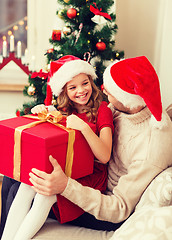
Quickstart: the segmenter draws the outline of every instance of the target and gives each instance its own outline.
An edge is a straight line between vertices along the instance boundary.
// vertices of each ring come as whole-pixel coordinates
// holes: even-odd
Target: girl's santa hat
[[[133,109],[139,106],[147,106],[151,112],[153,116],[151,121],[154,126],[158,128],[162,128],[163,126],[167,125],[167,119],[166,114],[162,114],[162,107],[160,89],[158,77],[153,67],[149,61],[144,55],[139,57],[126,59],[116,62],[111,65],[107,67],[104,73],[104,86],[109,93],[113,96],[126,107]]]
[[[46,106],[51,104],[52,96],[53,93],[55,96],[59,96],[59,95],[62,91],[62,90],[66,83],[70,81],[74,77],[81,73],[86,73],[84,74],[90,75],[94,81],[97,77],[95,70],[89,63],[79,58],[72,55],[67,55],[55,61],[51,62],[50,66],[50,70],[48,82],[47,87],[47,94],[45,102]]]

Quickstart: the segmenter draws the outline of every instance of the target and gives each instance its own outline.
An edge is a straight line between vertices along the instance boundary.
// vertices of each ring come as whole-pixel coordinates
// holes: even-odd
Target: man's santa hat
[[[59,96],[59,95],[62,91],[62,90],[66,83],[70,81],[74,77],[81,73],[84,73],[91,76],[94,81],[97,77],[95,71],[95,69],[87,62],[79,58],[72,55],[67,55],[63,57],[62,57],[56,61],[51,62],[50,66],[50,70],[47,88],[47,96],[45,102],[46,106],[51,104],[52,96],[53,93],[55,96]]]
[[[160,89],[158,77],[153,67],[149,61],[144,55],[139,57],[131,58],[122,60],[114,63],[106,68],[104,75],[104,86],[107,91],[126,107],[133,109],[139,106],[147,106],[151,112],[153,116],[152,117],[152,124],[158,128],[161,128],[166,125],[166,118],[162,112],[162,107]]]

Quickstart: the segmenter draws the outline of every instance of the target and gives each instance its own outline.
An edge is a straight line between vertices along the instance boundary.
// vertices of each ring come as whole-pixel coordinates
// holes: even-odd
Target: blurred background
[[[124,51],[125,58],[144,55],[148,58],[155,68],[159,77],[160,81],[162,96],[163,106],[166,107],[172,102],[172,73],[171,69],[172,62],[171,58],[172,54],[172,49],[171,45],[172,39],[172,17],[171,13],[172,5],[172,0],[115,0],[113,10],[116,15],[116,23],[118,27],[117,33],[115,37],[116,44],[116,48]],[[52,34],[52,30],[63,24],[56,14],[57,9],[59,5],[56,0],[46,1],[48,0],[0,0],[0,60],[2,63],[3,53],[3,41],[7,41],[7,54],[10,49],[10,36],[14,35],[14,48],[17,50],[18,45],[21,45],[21,57],[22,63],[28,65],[28,67],[38,71],[42,68],[44,69],[46,64],[46,59],[44,55],[47,50],[52,47],[49,40]],[[22,91],[23,87],[28,83],[28,75],[22,71],[16,64],[11,63],[0,70],[0,120],[15,115],[15,110],[23,104],[27,100]]]

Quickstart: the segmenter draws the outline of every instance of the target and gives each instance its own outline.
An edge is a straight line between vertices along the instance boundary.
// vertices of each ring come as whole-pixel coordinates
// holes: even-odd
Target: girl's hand
[[[44,104],[41,104],[37,105],[31,109],[31,111],[33,114],[37,114],[45,110],[47,110],[46,106]]]
[[[66,122],[66,127],[69,128],[70,128],[81,131],[81,132],[88,126],[87,123],[86,123],[81,119],[77,116],[73,114],[69,116],[68,115]]]
[[[68,178],[63,171],[58,163],[56,159],[55,160],[52,156],[48,156],[50,161],[53,166],[53,170],[51,174],[48,174],[44,172],[37,169],[32,169],[32,172],[29,173],[30,179],[29,178],[30,182],[33,184],[33,189],[37,192],[44,195],[50,196],[55,194],[59,194],[63,192],[64,191],[66,187],[68,182]]]

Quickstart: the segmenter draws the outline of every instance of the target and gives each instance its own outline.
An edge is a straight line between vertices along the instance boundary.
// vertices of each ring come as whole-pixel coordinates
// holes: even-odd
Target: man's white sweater
[[[73,179],[69,178],[68,184],[62,195],[82,208],[87,212],[93,215],[98,219],[116,223],[124,220],[131,214],[143,193],[146,188],[156,175],[157,175],[166,168],[172,165],[172,121],[167,117],[167,126],[162,130],[152,127],[150,123],[151,113],[147,107],[138,113],[134,114],[127,114],[116,111],[114,113],[114,123],[115,129],[113,143],[112,157],[109,163],[108,182],[108,188],[106,196],[102,194],[97,190],[83,186]]]

